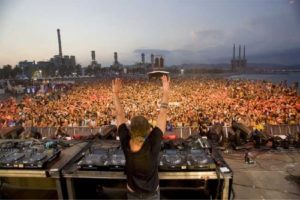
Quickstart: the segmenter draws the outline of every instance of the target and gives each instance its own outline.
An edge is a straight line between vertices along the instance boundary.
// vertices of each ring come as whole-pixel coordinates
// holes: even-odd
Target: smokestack
[[[61,42],[60,29],[57,29],[58,42],[59,48],[59,56],[62,57],[62,51]]]
[[[239,45],[239,60],[241,60],[241,45]]]
[[[235,60],[235,45],[234,43],[233,50],[233,60]]]
[[[92,61],[95,61],[96,60],[95,55],[95,51],[93,51],[95,50],[91,51],[91,55]]]
[[[155,63],[154,62],[154,56],[155,55],[151,54],[151,64]]]
[[[159,67],[162,68],[164,67],[164,58],[161,56],[159,60]]]
[[[141,55],[141,61],[143,65],[145,62],[145,54],[143,52]]]
[[[155,58],[155,62],[154,66],[155,68],[159,68],[159,58],[157,57]]]
[[[118,64],[118,57],[117,52],[114,52],[114,63],[117,64]]]
[[[244,44],[243,55],[243,60],[245,60],[246,59],[245,54],[245,46]]]

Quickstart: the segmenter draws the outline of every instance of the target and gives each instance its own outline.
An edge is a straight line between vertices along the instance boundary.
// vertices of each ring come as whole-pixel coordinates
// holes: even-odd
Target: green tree
[[[22,68],[17,65],[16,64],[15,68],[12,69],[12,73],[11,74],[14,79],[17,75],[21,75],[22,73]]]
[[[6,79],[11,78],[12,72],[12,66],[10,65],[4,65],[2,71],[2,75],[4,79]]]

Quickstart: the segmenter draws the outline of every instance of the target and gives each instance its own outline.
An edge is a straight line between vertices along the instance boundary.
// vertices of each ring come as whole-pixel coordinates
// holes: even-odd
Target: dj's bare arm
[[[160,128],[163,133],[165,133],[166,127],[167,115],[169,99],[169,91],[170,79],[168,79],[168,77],[164,75],[161,79],[162,81],[162,87],[163,93],[161,101],[160,109],[157,121],[157,127]]]
[[[122,87],[122,82],[120,78],[117,78],[112,81],[112,89],[113,95],[112,93],[113,98],[114,106],[115,104],[116,113],[117,127],[118,127],[122,124],[126,122],[124,109],[123,108],[120,102],[119,95],[120,92]]]

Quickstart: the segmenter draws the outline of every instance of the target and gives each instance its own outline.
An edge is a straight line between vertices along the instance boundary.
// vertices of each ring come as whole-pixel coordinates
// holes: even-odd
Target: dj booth
[[[74,140],[68,141],[51,139],[41,140],[12,140],[0,140],[0,178],[5,178],[5,180],[16,179],[41,180],[54,184],[58,199],[65,199],[88,198],[89,190],[93,193],[96,189],[100,195],[108,188],[113,192],[121,190],[124,194],[126,190],[126,176],[124,172],[125,159],[118,140],[108,140],[96,138],[89,140]],[[189,189],[206,191],[206,198],[230,199],[233,175],[230,168],[223,159],[218,150],[213,147],[207,139],[199,136],[194,136],[187,139],[180,138],[176,140],[170,139],[165,139],[163,143],[159,158],[159,174],[161,191],[168,189],[172,191],[177,191],[180,189],[184,191]],[[102,197],[103,198],[110,198],[108,196]]]
[[[23,182],[26,180],[35,184],[40,183],[48,185],[54,182],[57,193],[57,199],[64,199],[64,192],[62,188],[62,180],[61,171],[72,159],[77,153],[81,152],[84,147],[88,145],[88,142],[81,142],[73,146],[73,145],[65,149],[51,149],[50,152],[45,151],[40,154],[41,150],[36,150],[32,144],[32,140],[0,140],[0,177],[4,178],[10,182]],[[29,187],[31,185],[24,185]]]

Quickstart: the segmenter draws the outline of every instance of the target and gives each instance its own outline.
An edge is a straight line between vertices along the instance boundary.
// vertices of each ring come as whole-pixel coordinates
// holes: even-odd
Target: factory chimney
[[[114,64],[118,64],[118,57],[117,52],[114,52]]]
[[[159,68],[159,65],[160,61],[158,57],[156,57],[154,63],[155,61],[154,65],[154,68]]]
[[[235,60],[235,45],[234,43],[233,50],[233,60]]]
[[[159,59],[159,66],[160,68],[164,68],[164,58],[161,56]]]
[[[239,45],[239,60],[241,60],[241,45]]]
[[[95,61],[96,60],[95,51],[93,51],[95,50],[91,51],[91,55],[92,61]]]
[[[60,29],[57,29],[58,42],[59,48],[59,55],[62,59],[62,49],[61,42]]]
[[[245,53],[245,46],[244,44],[243,55],[243,60],[246,60]]]
[[[151,54],[151,67],[154,67],[154,56],[155,55]]]
[[[143,52],[141,55],[141,60],[142,64],[145,64],[145,54]]]
[[[239,69],[242,65],[241,54],[241,45],[239,45],[239,54],[238,65]]]

